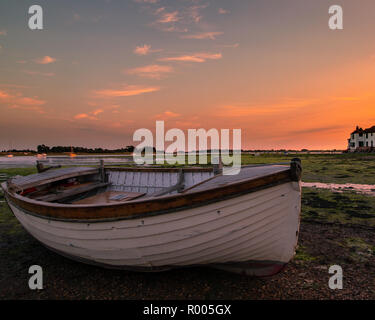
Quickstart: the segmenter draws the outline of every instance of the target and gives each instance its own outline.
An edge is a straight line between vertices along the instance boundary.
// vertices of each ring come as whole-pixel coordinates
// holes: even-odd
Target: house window
[[[371,147],[374,147],[373,142],[372,140],[371,143]]]
[[[363,141],[359,141],[359,147],[363,147],[364,145]]]

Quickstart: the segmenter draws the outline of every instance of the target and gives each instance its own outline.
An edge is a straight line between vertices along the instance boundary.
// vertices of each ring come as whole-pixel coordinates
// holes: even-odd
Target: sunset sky
[[[17,148],[35,148],[39,144],[115,148],[137,143],[132,142],[133,132],[140,128],[155,129],[155,120],[164,120],[167,128],[242,129],[242,145],[244,149],[277,149],[281,148],[342,149],[347,148],[347,139],[357,124],[365,128],[375,125],[375,2],[371,0],[352,1],[298,0],[95,0],[32,0],[0,0],[0,149]],[[34,4],[40,4],[44,11],[44,30],[31,31],[28,27],[28,7]],[[328,28],[328,9],[333,4],[342,5],[344,12],[344,30],[333,31]]]

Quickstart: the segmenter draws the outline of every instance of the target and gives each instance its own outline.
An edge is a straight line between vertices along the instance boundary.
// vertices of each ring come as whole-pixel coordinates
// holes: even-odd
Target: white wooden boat
[[[301,204],[301,189],[300,184],[301,168],[299,159],[294,159],[290,166],[278,165],[243,167],[239,175],[229,176],[214,173],[212,168],[101,168],[87,167],[55,169],[24,177],[16,177],[2,184],[7,202],[16,217],[29,233],[47,247],[65,256],[84,262],[109,267],[145,271],[156,271],[185,266],[205,265],[248,275],[263,276],[275,274],[294,256],[298,236]]]

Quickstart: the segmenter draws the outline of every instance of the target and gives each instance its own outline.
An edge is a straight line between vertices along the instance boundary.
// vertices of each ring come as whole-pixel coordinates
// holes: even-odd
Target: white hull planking
[[[294,256],[299,227],[300,203],[300,182],[291,182],[208,205],[171,213],[133,219],[90,223],[57,221],[26,214],[10,203],[11,209],[24,228],[39,241],[51,248],[69,256],[115,267],[164,267],[255,261],[265,261],[287,263]]]

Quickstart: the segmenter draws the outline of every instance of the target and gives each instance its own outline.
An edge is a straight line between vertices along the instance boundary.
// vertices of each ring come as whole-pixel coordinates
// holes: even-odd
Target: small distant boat
[[[65,256],[83,262],[113,268],[142,271],[162,271],[170,268],[203,265],[254,276],[267,276],[279,272],[294,256],[298,238],[301,204],[301,162],[295,158],[290,165],[243,166],[239,175],[224,175],[211,168],[135,168],[79,167],[50,170],[23,177],[16,177],[2,184],[6,199],[15,216],[28,232],[48,248]]]
[[[11,158],[15,157],[14,156],[13,154],[9,154],[7,155],[6,156],[6,157]]]

